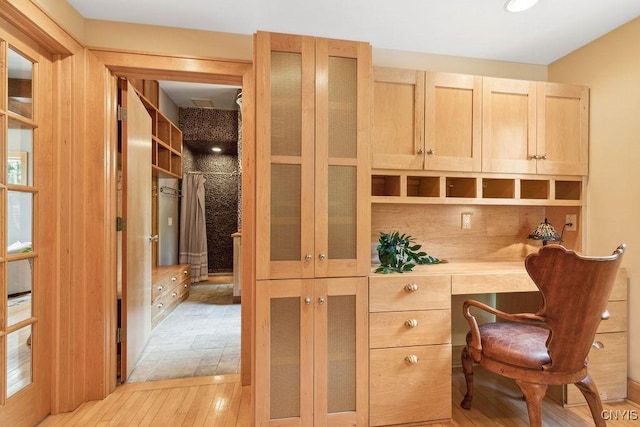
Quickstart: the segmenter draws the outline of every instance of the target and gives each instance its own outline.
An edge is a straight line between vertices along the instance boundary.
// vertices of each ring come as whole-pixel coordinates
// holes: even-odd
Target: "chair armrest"
[[[522,323],[533,323],[539,325],[544,322],[544,318],[536,314],[530,313],[521,313],[513,314],[507,313],[475,300],[466,300],[463,304],[463,314],[470,326],[471,336],[470,353],[475,362],[479,362],[482,350],[481,339],[479,328],[476,318],[470,312],[471,307],[475,307],[494,315],[501,319],[513,322]]]

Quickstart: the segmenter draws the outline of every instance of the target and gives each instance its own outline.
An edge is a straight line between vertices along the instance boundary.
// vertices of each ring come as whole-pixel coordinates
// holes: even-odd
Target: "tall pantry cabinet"
[[[367,277],[370,270],[370,181],[369,148],[371,72],[371,52],[369,44],[302,36],[258,32],[255,36],[256,110],[256,195],[256,362],[255,403],[256,425],[366,425],[368,414],[368,353]]]

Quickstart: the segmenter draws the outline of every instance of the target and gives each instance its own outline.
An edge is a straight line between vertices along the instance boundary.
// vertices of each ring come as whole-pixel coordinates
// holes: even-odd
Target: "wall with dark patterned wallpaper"
[[[233,241],[231,235],[237,231],[239,226],[239,197],[240,167],[238,157],[240,119],[238,111],[191,108],[179,108],[179,126],[183,133],[183,172],[195,171],[203,172],[205,179],[205,194],[208,258],[209,273],[229,273],[233,271]],[[221,147],[221,152],[212,152],[213,147]]]

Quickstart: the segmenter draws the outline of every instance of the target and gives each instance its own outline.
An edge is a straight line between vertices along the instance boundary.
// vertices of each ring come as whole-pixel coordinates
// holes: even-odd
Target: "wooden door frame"
[[[242,290],[241,324],[241,379],[242,385],[252,384],[255,353],[253,341],[254,308],[255,252],[255,117],[254,111],[255,99],[253,68],[251,61],[213,59],[138,52],[97,48],[90,48],[91,52],[115,75],[119,77],[137,78],[151,80],[169,80],[201,83],[241,85],[243,93],[242,112],[242,162],[243,166],[242,181],[242,264],[241,280],[245,285]],[[115,354],[116,346],[115,341],[109,344],[108,352]],[[116,217],[115,200],[111,203],[112,217]],[[112,173],[112,189],[116,187],[115,177]],[[108,150],[114,150],[114,144],[108,144]],[[109,323],[114,324],[116,319],[112,319]],[[111,107],[115,109],[115,101]]]

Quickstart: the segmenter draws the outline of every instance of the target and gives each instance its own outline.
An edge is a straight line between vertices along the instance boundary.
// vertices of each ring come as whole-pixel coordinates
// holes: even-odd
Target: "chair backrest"
[[[602,315],[605,310],[625,248],[623,243],[610,256],[596,257],[582,256],[559,245],[544,245],[539,251],[528,256],[525,260],[526,270],[541,292],[544,301],[541,309],[537,314],[543,317],[550,331],[547,347],[552,362],[544,369],[561,372],[575,372],[583,368]]]

